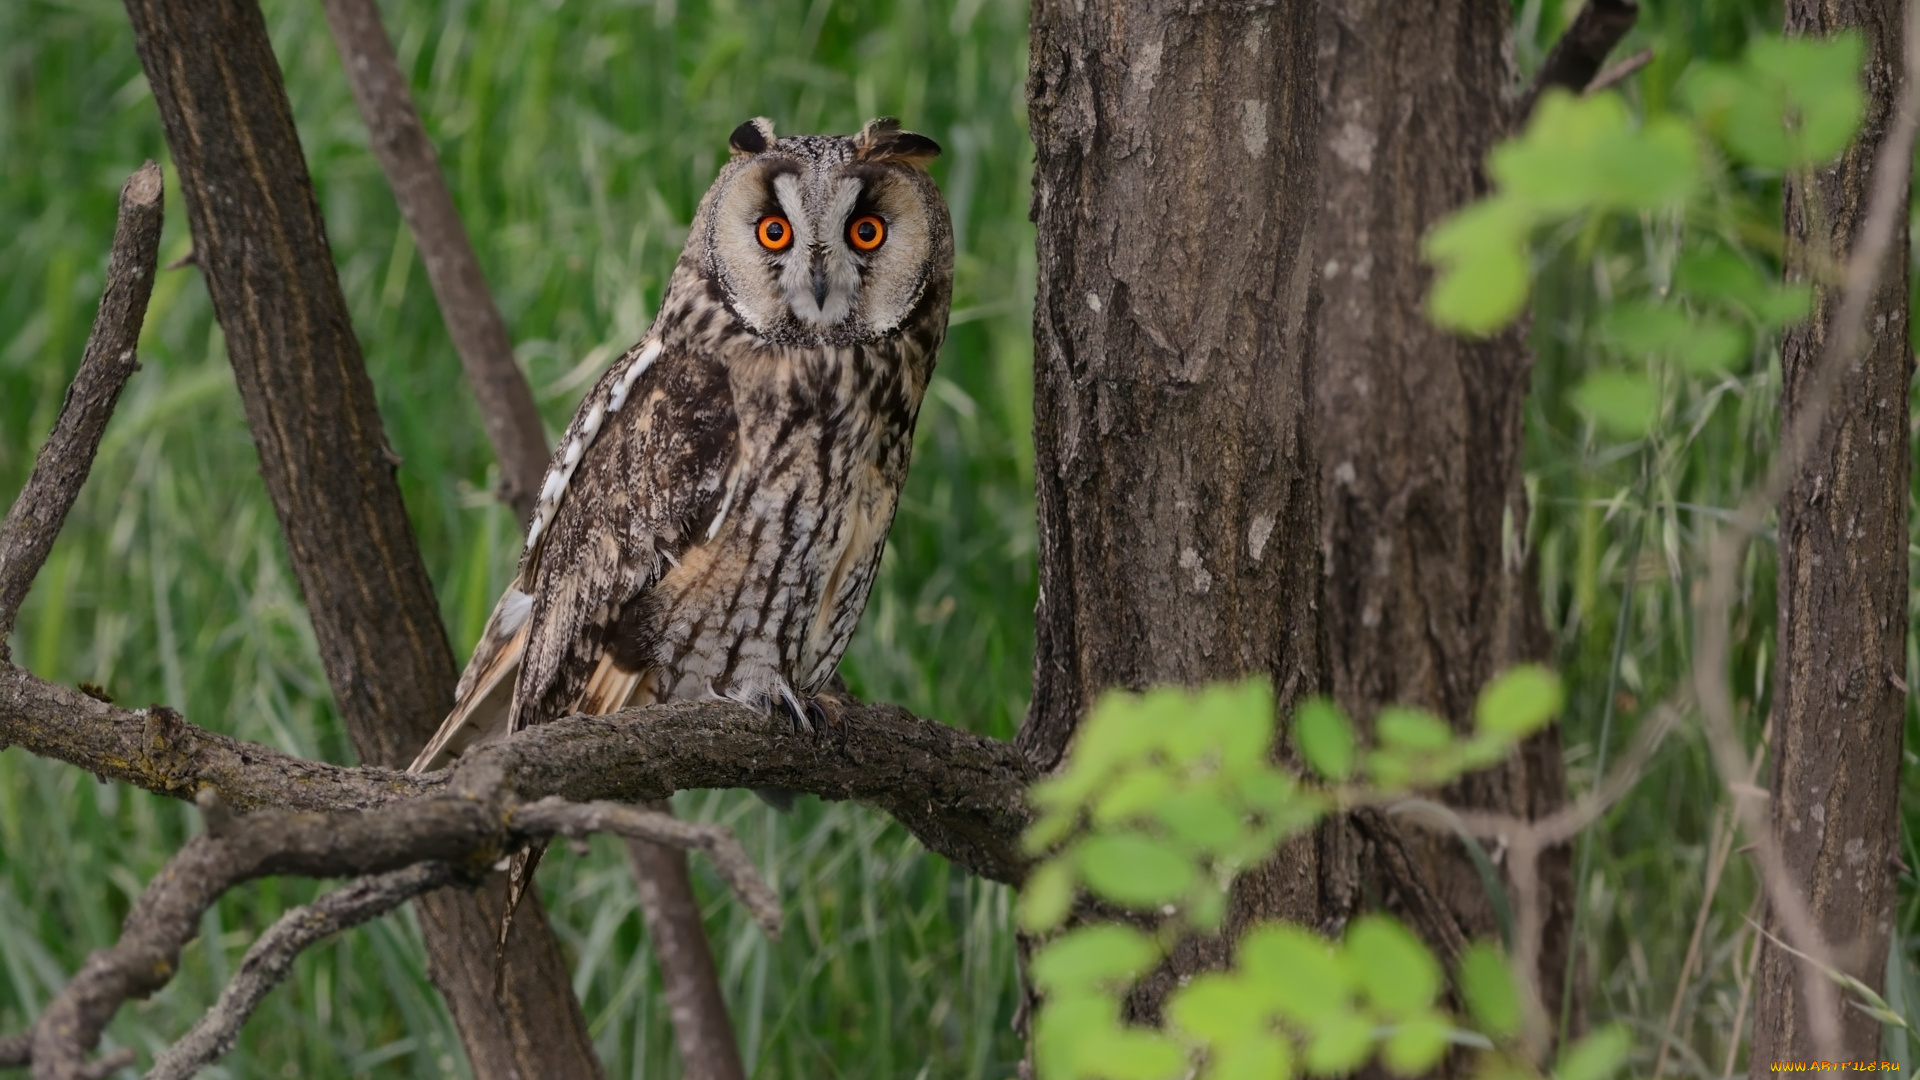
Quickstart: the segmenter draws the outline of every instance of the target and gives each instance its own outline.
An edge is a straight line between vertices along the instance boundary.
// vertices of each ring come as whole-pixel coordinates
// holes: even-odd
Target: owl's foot
[[[830,694],[802,695],[781,699],[781,710],[788,718],[795,733],[812,735],[817,740],[829,734],[844,735],[844,726],[841,716],[841,702]]]

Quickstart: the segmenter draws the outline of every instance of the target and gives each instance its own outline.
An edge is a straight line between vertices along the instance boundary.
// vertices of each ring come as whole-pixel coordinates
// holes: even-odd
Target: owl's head
[[[924,166],[941,152],[934,140],[901,129],[892,117],[873,120],[854,136],[799,136],[776,138],[771,120],[756,118],[740,125],[730,136],[731,157],[705,198],[695,228],[704,230],[705,277],[723,291],[729,307],[761,338],[785,344],[853,344],[895,333],[934,302],[944,307],[952,274],[953,249],[948,210]]]

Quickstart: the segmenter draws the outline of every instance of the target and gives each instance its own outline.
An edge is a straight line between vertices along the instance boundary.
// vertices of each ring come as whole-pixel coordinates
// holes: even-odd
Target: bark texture
[[[1895,897],[1899,844],[1898,797],[1905,703],[1904,668],[1908,594],[1907,511],[1910,488],[1908,246],[1904,228],[1892,243],[1866,320],[1866,348],[1838,383],[1819,434],[1779,506],[1778,646],[1775,676],[1773,823],[1790,878],[1808,889],[1811,913],[1838,966],[1870,987],[1882,988]],[[1904,81],[1904,9],[1899,0],[1787,0],[1788,32],[1824,36],[1852,28],[1866,39],[1868,106],[1862,134],[1836,164],[1813,174],[1811,188],[1790,180],[1785,198],[1790,277],[1805,279],[1807,264],[1827,250],[1841,262],[1859,240],[1873,182],[1872,165],[1893,119]],[[1762,945],[1749,1075],[1766,1075],[1771,1061],[1817,1058],[1796,960],[1772,944]],[[1840,300],[1837,290],[1821,290],[1812,320],[1787,334],[1782,347],[1783,429],[1812,396]],[[1862,1060],[1880,1057],[1880,1024],[1857,1009],[1842,1009],[1843,1057]]]
[[[1242,5],[1113,0],[1036,0],[1032,13],[1028,94],[1036,160],[1032,214],[1038,228],[1038,292],[1035,315],[1035,427],[1040,579],[1033,702],[1017,744],[1039,770],[1053,769],[1067,749],[1078,721],[1102,690],[1270,675],[1283,709],[1322,684],[1316,567],[1317,479],[1309,437],[1314,291],[1310,250],[1319,145],[1313,81],[1315,8],[1311,0]],[[1187,941],[1137,992],[1129,1012],[1150,1022],[1178,977],[1223,961],[1233,935],[1254,917],[1319,921],[1317,858],[1310,843],[1292,846],[1236,886],[1225,938]]]
[[[456,671],[394,475],[399,461],[388,446],[339,284],[280,74],[254,0],[127,0],[138,49],[179,173],[196,251],[225,339],[256,446],[340,713],[364,762],[402,764],[426,740],[450,705]],[[447,996],[477,1077],[594,1076],[600,1072],[557,945],[537,905],[523,912],[509,959],[507,993],[496,1002],[490,978],[470,979],[475,954],[491,957],[493,916],[481,894],[442,890],[419,901],[436,983]]]
[[[1532,363],[1523,325],[1476,342],[1434,328],[1423,312],[1432,273],[1420,256],[1422,238],[1439,220],[1487,192],[1484,156],[1522,117],[1510,99],[1509,6],[1502,0],[1444,0],[1414,5],[1383,0],[1323,0],[1320,36],[1324,208],[1318,230],[1321,283],[1314,432],[1321,467],[1323,607],[1335,696],[1358,719],[1394,703],[1420,705],[1466,729],[1479,691],[1495,674],[1514,663],[1545,658],[1546,642],[1522,548],[1528,510],[1522,482],[1522,415]],[[1339,838],[1340,862],[1327,871],[1349,909],[1371,900],[1406,915],[1443,954],[1452,941],[1496,937],[1499,925],[1485,885],[1459,841],[1437,830],[1372,821]],[[1439,797],[1449,806],[1539,819],[1564,804],[1567,795],[1557,727],[1530,740],[1514,760],[1456,782]],[[1549,1014],[1557,1014],[1573,910],[1568,849],[1548,852],[1540,865],[1546,917],[1538,976]],[[1397,830],[1404,853],[1377,842],[1381,828]],[[1598,66],[1605,49],[1582,68],[1582,83]]]

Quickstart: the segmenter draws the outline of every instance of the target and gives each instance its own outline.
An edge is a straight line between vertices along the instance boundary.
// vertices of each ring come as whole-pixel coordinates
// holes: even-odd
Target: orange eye
[[[857,249],[864,252],[876,250],[884,241],[886,233],[885,223],[879,216],[867,215],[856,219],[849,226],[848,234],[850,243]]]
[[[793,237],[792,228],[786,218],[776,215],[770,215],[760,220],[756,230],[759,241],[769,250],[783,250],[791,245]]]

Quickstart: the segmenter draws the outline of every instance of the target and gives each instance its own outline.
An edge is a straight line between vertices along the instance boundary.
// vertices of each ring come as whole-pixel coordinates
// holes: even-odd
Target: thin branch
[[[1014,884],[1023,879],[1029,861],[1017,841],[1028,820],[1025,794],[1034,770],[1012,745],[912,715],[895,705],[846,703],[836,731],[823,739],[795,732],[789,723],[727,701],[684,702],[633,709],[603,717],[570,717],[469,752],[452,770],[420,777],[378,767],[349,768],[310,762],[194,726],[169,709],[121,709],[0,664],[0,745],[11,744],[156,793],[186,799],[212,786],[227,804],[241,811],[275,808],[310,810],[370,809],[463,789],[476,770],[498,768],[515,798],[531,801],[555,794],[576,801],[647,802],[691,788],[775,787],[873,804],[901,822],[933,851],[984,877]]]
[[[1588,83],[1582,92],[1589,96],[1611,89],[1651,63],[1655,56],[1653,47],[1646,47],[1603,69]]]
[[[1632,28],[1637,18],[1639,6],[1636,0],[1589,0],[1549,53],[1521,98],[1517,115],[1523,118],[1531,113],[1538,99],[1547,89],[1557,87],[1579,94],[1592,83],[1609,53]]]
[[[270,990],[286,978],[297,955],[315,943],[386,913],[418,895],[453,882],[457,876],[448,864],[433,862],[356,880],[312,902],[284,913],[249,949],[233,979],[224,989],[218,1000],[182,1039],[157,1057],[144,1080],[186,1080],[233,1049],[240,1031]]]
[[[608,802],[570,803],[555,796],[517,808],[512,817],[513,826],[538,834],[557,834],[573,838],[600,831],[681,850],[696,849],[706,852],[721,875],[769,937],[779,937],[781,916],[778,898],[764,882],[730,830],[720,826],[686,822],[659,811]]]
[[[121,191],[118,218],[107,269],[106,284],[78,372],[70,387],[53,431],[39,451],[32,474],[0,527],[0,664],[10,657],[8,642],[19,608],[36,574],[43,565],[90,469],[105,427],[124,385],[137,368],[136,349],[153,285],[163,213],[163,181],[160,168],[150,160],[128,178]]]
[[[501,469],[500,495],[524,526],[531,515],[549,458],[545,430],[528,381],[515,360],[509,334],[491,294],[385,30],[373,0],[325,0],[325,11],[351,90],[369,134],[369,140],[414,239],[443,318],[477,398],[481,419]]]
[[[778,930],[778,903],[725,829],[677,822],[653,813],[606,805],[573,805],[557,799],[516,806],[497,762],[463,764],[446,791],[375,810],[319,814],[270,811],[232,818],[209,789],[198,800],[206,814],[207,832],[191,840],[151,882],[129,912],[119,942],[93,953],[32,1026],[31,1043],[35,1080],[76,1080],[85,1070],[84,1058],[122,1003],[164,987],[178,969],[181,949],[198,934],[202,915],[220,896],[243,882],[271,875],[323,876],[388,875],[386,880],[360,883],[320,902],[318,910],[283,921],[251,951],[241,973],[169,1068],[176,1070],[224,1046],[300,949],[339,928],[372,917],[427,889],[461,878],[474,881],[503,854],[540,837],[607,831],[710,852],[762,925]],[[392,874],[409,867],[420,871],[410,877]]]
[[[706,936],[701,908],[692,888],[686,854],[680,850],[640,840],[629,840],[625,847],[646,932],[661,978],[664,999],[687,1080],[732,1080],[746,1075],[735,1030],[720,984],[712,948]],[[671,804],[663,801],[651,805],[665,810]]]

